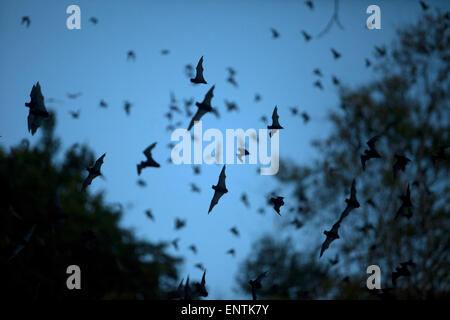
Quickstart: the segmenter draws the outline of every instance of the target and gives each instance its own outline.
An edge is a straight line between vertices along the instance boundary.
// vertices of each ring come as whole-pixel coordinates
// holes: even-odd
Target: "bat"
[[[162,51],[161,49],[161,55],[168,55],[170,52],[171,51],[167,49],[163,49]]]
[[[92,17],[88,20],[93,24],[96,25],[98,23],[98,19],[96,17]]]
[[[190,81],[191,82],[195,84],[207,84],[206,80],[204,79],[203,70],[204,72],[203,65],[203,55],[199,60],[197,65],[196,68],[196,74],[195,78],[191,78]]]
[[[142,187],[146,187],[147,183],[143,180],[142,179],[138,179],[137,182],[138,186]]]
[[[254,102],[258,102],[261,101],[262,98],[260,94],[256,93],[254,97]]]
[[[249,208],[250,208],[250,204],[248,200],[247,194],[244,192],[243,194],[242,192],[241,199],[241,200],[246,207]]]
[[[423,1],[419,1],[421,7],[423,11],[425,11],[429,9],[429,5],[428,5]]]
[[[402,202],[402,203],[396,214],[395,219],[397,219],[400,215],[405,217],[409,219],[412,217],[412,204],[410,196],[410,186],[408,183],[406,193],[401,195],[400,198]]]
[[[174,222],[175,228],[175,230],[179,230],[184,227],[185,227],[186,223],[186,220],[181,220],[183,219],[176,218]]]
[[[67,97],[72,100],[74,100],[81,96],[83,94],[80,92],[76,93],[67,93]]]
[[[256,290],[262,288],[261,282],[263,278],[265,278],[268,272],[267,270],[259,275],[258,276],[255,280],[250,280],[249,283],[251,287],[252,292],[252,296],[253,300],[257,300],[256,294]]]
[[[402,155],[395,154],[394,157],[396,160],[396,161],[393,166],[393,173],[394,181],[395,181],[399,170],[404,172],[408,163],[411,161],[410,159]]]
[[[190,250],[195,254],[197,254],[197,250],[196,246],[192,244],[193,245],[191,245],[187,248]]]
[[[127,61],[131,60],[135,61],[136,59],[136,55],[134,51],[130,50],[127,53]]]
[[[140,175],[143,169],[149,167],[154,167],[158,168],[160,167],[159,163],[158,163],[153,159],[152,154],[152,149],[156,146],[157,142],[155,142],[152,144],[143,151],[144,156],[145,154],[146,159],[145,161],[141,161],[138,165],[137,163],[137,169],[138,175]]]
[[[339,257],[337,254],[336,257],[333,259],[329,259],[329,261],[332,266],[336,265],[339,261]]]
[[[30,26],[31,21],[29,16],[23,16],[21,22],[22,25],[25,24],[27,28]]]
[[[102,99],[99,104],[99,106],[103,108],[107,108],[108,106],[108,104]]]
[[[392,273],[392,282],[394,287],[396,287],[397,283],[397,279],[402,276],[407,277],[409,277],[411,274],[408,268],[408,266],[415,266],[415,263],[412,262],[412,260],[408,260],[410,261],[400,263],[400,267],[396,267],[395,271],[393,272]]]
[[[226,177],[225,173],[226,165],[224,165],[221,171],[217,185],[213,185],[212,188],[214,190],[214,194],[209,207],[208,214],[210,213],[213,208],[218,202],[221,197],[228,192],[225,181]]]
[[[30,95],[30,102],[24,105],[29,108],[29,112],[27,120],[28,124],[28,130],[33,136],[37,130],[41,125],[43,120],[44,120],[50,116],[46,109],[44,102],[44,98],[42,94],[41,89],[39,82],[37,82],[36,85],[33,85]]]
[[[78,111],[69,111],[69,114],[73,117],[71,118],[78,119],[80,115],[80,110],[76,110]]]
[[[230,75],[227,79],[226,81],[232,85],[237,88],[238,87],[238,83],[236,81],[233,76]]]
[[[312,36],[305,31],[303,29],[301,32],[306,42],[310,41],[312,38]]]
[[[341,56],[341,54],[333,48],[331,48],[331,51],[335,60],[339,59]]]
[[[132,106],[132,104],[128,101],[124,101],[124,109],[127,115],[131,114],[130,113],[130,110]]]
[[[329,231],[326,231],[325,229],[324,233],[326,236],[326,238],[322,245],[320,253],[320,257],[322,256],[324,252],[328,249],[330,245],[334,240],[339,239],[338,231],[340,226],[340,221],[342,220],[339,220],[339,221],[335,223]]]
[[[205,271],[205,268],[202,263],[198,263],[193,266],[195,267],[202,271]]]
[[[271,30],[273,40],[274,39],[279,38],[280,35],[278,31],[273,28],[269,29]]]
[[[317,76],[321,77],[324,75],[322,74],[320,69],[317,68],[313,70],[313,74],[317,75]]]
[[[214,96],[213,92],[215,87],[215,85],[213,85],[206,94],[202,102],[200,103],[196,102],[196,107],[197,105],[198,109],[193,118],[192,118],[187,130],[189,131],[194,126],[194,122],[199,120],[208,112],[212,112],[214,111],[211,105],[211,101]]]
[[[292,115],[294,115],[294,116],[298,114],[298,108],[294,107],[290,107],[290,112],[291,110]]]
[[[314,82],[313,85],[313,86],[319,88],[317,89],[323,90],[323,86],[320,80],[318,80]]]
[[[241,163],[243,162],[242,157],[249,155],[250,155],[249,150],[248,152],[245,148],[241,147],[238,147],[238,151],[237,156]]]
[[[185,283],[184,290],[184,300],[192,300],[192,292],[189,285],[189,276],[188,276]]]
[[[85,191],[88,186],[92,183],[93,179],[97,177],[102,175],[101,171],[101,167],[103,163],[104,158],[107,154],[105,152],[101,157],[97,159],[92,167],[85,168],[88,172],[88,176],[86,178],[83,182],[81,191]]]
[[[306,112],[302,112],[301,115],[305,124],[308,122],[309,122],[310,118],[310,117]]]
[[[344,210],[341,215],[340,220],[339,218],[339,223],[343,221],[343,220],[350,212],[352,210],[360,207],[360,205],[356,197],[356,183],[355,179],[353,179],[351,188],[350,197],[349,199],[345,199],[345,201],[347,204],[346,208]]]
[[[145,211],[146,216],[153,221],[155,220],[153,215],[151,211],[151,209],[150,211],[149,209]]]
[[[231,256],[235,257],[235,249],[231,248],[232,249],[229,249],[226,253],[231,255]]]
[[[228,71],[230,76],[234,76],[236,73],[236,71],[231,67],[227,67],[227,71]]]
[[[260,117],[260,119],[263,123],[267,123],[268,121],[267,117],[263,115],[263,116]]]
[[[370,60],[366,58],[365,61],[365,65],[367,68],[371,66],[371,61]]]
[[[275,106],[275,107],[272,114],[272,124],[269,126],[267,126],[267,129],[275,130],[282,129],[284,128],[279,124],[279,117],[277,111],[277,106]]]
[[[306,1],[305,0],[305,4],[310,8],[308,9],[312,10],[314,9],[314,5],[312,1],[310,0]]]
[[[201,191],[201,190],[196,184],[192,183],[190,184],[191,188],[192,193],[193,192],[200,193]]]
[[[193,171],[195,175],[199,175],[201,173],[201,169],[200,166],[193,166],[192,169],[193,167]]]
[[[271,205],[272,204],[274,209],[277,213],[277,214],[281,216],[280,211],[280,207],[284,205],[285,204],[283,199],[285,198],[279,196],[275,198],[273,196],[270,200]]]
[[[186,66],[185,64],[184,72],[187,78],[192,78],[194,75],[194,68],[191,64],[187,64]]]
[[[375,46],[376,53],[381,57],[386,55],[387,51],[385,47],[381,47]]]
[[[226,100],[225,99],[225,104],[228,112],[234,111],[232,110],[238,111],[239,109],[236,103],[234,102],[230,102]]]
[[[230,228],[230,232],[237,237],[239,237],[239,235],[240,235],[238,230],[237,227],[233,226],[235,227]]]
[[[259,208],[257,212],[262,215],[265,214],[265,209],[261,207],[262,208]]]
[[[371,159],[380,158],[381,158],[381,156],[376,149],[376,144],[378,140],[381,137],[378,135],[373,137],[365,143],[369,146],[369,149],[364,150],[364,155],[363,153],[360,157],[363,170],[365,170],[366,166],[366,162]]]
[[[340,84],[340,83],[339,79],[335,76],[333,74],[332,78],[333,84],[337,86],[341,85]]]
[[[178,246],[179,238],[177,238],[173,240],[172,241],[171,243],[175,249],[176,250],[178,251],[179,247]]]

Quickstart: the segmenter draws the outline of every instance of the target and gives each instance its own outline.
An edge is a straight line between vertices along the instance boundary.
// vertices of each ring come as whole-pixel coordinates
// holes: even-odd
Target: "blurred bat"
[[[232,85],[237,88],[238,86],[238,84],[233,76],[230,76],[225,80]]]
[[[138,179],[137,182],[138,186],[142,187],[146,187],[147,183],[143,180],[142,179]]]
[[[102,99],[99,104],[99,106],[103,108],[107,108],[108,106],[108,104]]]
[[[274,209],[277,213],[277,214],[281,216],[280,211],[280,207],[284,205],[285,204],[283,200],[285,198],[279,196],[275,198],[273,196],[270,200],[270,204],[271,203]]]
[[[187,248],[190,250],[195,254],[197,254],[197,250],[196,246],[192,244],[193,245],[191,245]]]
[[[22,25],[25,24],[27,28],[30,26],[31,21],[29,16],[23,16],[21,22]]]
[[[196,294],[202,297],[206,297],[208,296],[208,292],[205,285],[206,283],[205,278],[206,274],[206,270],[204,270],[201,282],[199,283],[201,284],[196,283],[195,286],[195,288]]]
[[[371,159],[380,158],[381,158],[381,156],[376,149],[376,144],[378,140],[381,137],[378,135],[376,135],[366,142],[366,143],[369,147],[369,149],[364,150],[364,155],[363,153],[360,157],[363,170],[365,170],[366,166],[366,162]]]
[[[341,54],[333,48],[331,48],[331,51],[335,60],[339,59],[341,56]]]
[[[161,49],[161,55],[168,55],[170,52],[171,51],[167,49],[163,49],[162,51]]]
[[[408,163],[411,161],[410,159],[402,155],[395,154],[394,156],[396,160],[396,161],[393,166],[393,173],[394,181],[395,181],[399,170],[404,172]]]
[[[92,183],[93,179],[97,177],[102,175],[101,171],[101,167],[103,163],[104,158],[107,154],[105,153],[99,158],[98,158],[93,166],[86,169],[89,173],[85,180],[83,182],[81,191],[85,191],[87,187],[88,186]]]
[[[133,50],[129,50],[127,53],[127,59],[128,61],[131,60],[135,61],[136,59],[136,55],[134,51]]]
[[[278,31],[273,28],[269,29],[271,30],[273,40],[274,39],[279,38],[280,35]]]
[[[132,106],[132,104],[128,101],[124,101],[124,109],[127,115],[131,114],[130,113],[130,110]]]
[[[253,300],[257,300],[256,291],[257,289],[261,289],[262,287],[261,282],[264,277],[266,277],[266,276],[268,272],[266,271],[257,276],[259,277],[257,277],[255,280],[250,280],[249,283],[251,287],[252,292],[252,296]]]
[[[400,263],[400,267],[396,267],[396,269],[393,273],[392,271],[392,282],[394,287],[396,287],[397,283],[397,279],[402,276],[407,277],[409,277],[411,274],[408,268],[408,266],[415,266],[415,263],[412,262],[412,260],[408,260],[410,261]]]
[[[320,69],[317,68],[313,70],[313,74],[317,75],[317,76],[321,77],[324,75],[322,74]]]
[[[200,193],[201,191],[201,190],[195,183],[191,183],[190,185],[191,187],[191,191],[196,193]]]
[[[232,249],[229,249],[226,253],[234,257],[235,257],[235,249],[231,248]]]
[[[41,92],[41,87],[38,81],[37,84],[33,86],[30,95],[31,99],[29,103],[25,103],[25,106],[29,108],[29,112],[27,120],[28,122],[28,129],[33,136],[37,130],[41,125],[43,120],[49,117],[49,114],[46,109],[44,102],[44,98]]]
[[[305,0],[305,4],[310,8],[308,9],[312,10],[314,9],[314,5],[312,1],[310,0],[306,1]]]
[[[178,246],[179,238],[177,238],[173,240],[172,241],[171,243],[175,249],[178,250],[179,248]]]
[[[340,84],[340,83],[339,79],[335,76],[333,74],[332,79],[332,81],[334,85],[339,86]]]
[[[305,124],[308,122],[309,122],[310,118],[310,117],[306,112],[302,112],[301,115]]]
[[[152,144],[143,151],[144,155],[145,155],[146,159],[145,161],[141,161],[138,165],[137,163],[137,170],[139,176],[144,168],[150,167],[154,167],[159,168],[160,166],[153,158],[151,153],[153,148],[156,146],[157,142],[155,142]]]
[[[189,64],[185,65],[185,67],[184,72],[187,78],[192,78],[194,75],[194,67],[190,64]]]
[[[98,23],[98,19],[96,17],[92,17],[88,20],[93,24],[96,25]]]
[[[78,119],[80,115],[80,110],[76,110],[78,111],[69,111],[69,114],[73,117],[71,118]]]
[[[329,261],[332,266],[336,265],[339,261],[339,257],[337,254],[336,257],[333,259],[329,259]]]
[[[194,125],[194,121],[199,121],[202,117],[202,116],[208,112],[213,112],[213,109],[211,105],[211,101],[214,96],[213,92],[215,87],[215,85],[213,85],[206,94],[203,101],[200,103],[196,102],[196,107],[197,105],[198,109],[196,113],[192,119],[189,125],[187,130],[189,131]]]
[[[365,61],[365,65],[367,68],[371,66],[371,61],[370,60],[366,58]]]
[[[213,208],[218,202],[221,197],[228,192],[225,181],[226,177],[225,173],[226,165],[224,165],[221,171],[217,185],[211,187],[215,191],[209,207],[208,214],[210,213]]]
[[[260,94],[256,93],[254,97],[254,102],[258,102],[261,101],[262,97],[261,98]]]
[[[296,218],[290,223],[296,227],[296,229],[300,229],[304,225],[301,221]]]
[[[376,53],[381,57],[386,55],[387,51],[385,47],[381,47],[375,46]]]
[[[397,219],[400,215],[405,217],[409,219],[412,217],[412,204],[410,196],[410,186],[408,183],[406,193],[401,195],[400,198],[402,202],[402,203],[396,214],[395,219]]]
[[[313,86],[319,88],[317,89],[323,90],[323,86],[320,80],[318,80],[314,82],[313,85]]]
[[[155,220],[153,215],[151,211],[152,210],[147,209],[145,212],[146,216],[153,221]]]
[[[195,84],[199,84],[204,83],[202,84],[207,84],[206,80],[204,79],[203,70],[204,72],[203,65],[203,56],[202,56],[199,61],[196,67],[196,74],[195,78],[191,78],[190,81]]]
[[[82,93],[80,92],[76,93],[67,93],[67,96],[68,98],[73,100],[76,99],[82,95]]]
[[[201,173],[201,169],[200,166],[193,166],[192,169],[193,167],[193,171],[195,175],[199,175]]]
[[[419,1],[421,7],[423,11],[425,11],[429,9],[429,5],[428,5],[423,1]]]
[[[249,151],[246,150],[246,149],[242,147],[238,147],[238,151],[237,156],[239,160],[242,163],[243,162],[242,157],[249,155],[250,155]]]
[[[334,240],[339,239],[338,231],[340,226],[340,221],[342,220],[339,220],[339,221],[335,223],[329,231],[324,231],[324,233],[326,236],[326,238],[322,245],[320,253],[320,257],[322,256],[324,252],[328,249],[330,245]]]
[[[241,199],[241,200],[246,207],[249,208],[250,208],[250,204],[248,200],[247,194],[244,192],[243,194],[242,192]]]
[[[227,100],[225,100],[225,104],[228,112],[234,111],[232,110],[238,111],[239,109],[236,103],[234,102],[230,102]]]
[[[305,31],[303,29],[301,32],[306,42],[310,41],[312,38],[312,36]]]
[[[230,232],[237,237],[239,237],[239,232],[237,228],[238,227],[233,226],[235,227],[230,228]]]
[[[176,218],[174,222],[175,228],[175,230],[179,230],[186,226],[186,220],[181,220],[183,219]]]
[[[340,220],[339,218],[339,223],[342,222],[345,217],[347,217],[351,210],[361,207],[356,197],[356,183],[355,179],[353,179],[351,189],[350,199],[345,199],[345,201],[347,204],[346,208],[344,210],[341,215]]]

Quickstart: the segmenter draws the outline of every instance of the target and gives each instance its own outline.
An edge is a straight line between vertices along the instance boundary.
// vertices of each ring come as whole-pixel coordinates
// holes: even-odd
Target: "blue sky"
[[[137,235],[152,241],[180,239],[180,251],[169,250],[174,254],[182,254],[186,259],[181,275],[199,279],[202,273],[193,266],[199,261],[207,267],[207,281],[211,299],[249,298],[233,290],[236,285],[234,280],[239,264],[250,252],[252,243],[264,232],[273,232],[279,219],[289,219],[289,189],[278,185],[273,177],[258,175],[253,165],[227,165],[227,186],[229,190],[209,216],[207,212],[213,193],[211,184],[216,184],[221,169],[220,165],[202,165],[202,175],[195,177],[189,165],[168,165],[170,133],[165,130],[168,123],[164,115],[168,110],[172,91],[183,109],[183,98],[202,100],[210,85],[215,84],[213,103],[221,113],[220,120],[209,114],[203,118],[203,129],[265,128],[259,119],[263,115],[270,116],[276,104],[283,128],[280,137],[280,156],[294,158],[299,163],[306,163],[315,157],[310,144],[311,139],[325,136],[329,127],[326,118],[327,110],[338,107],[338,93],[331,80],[331,75],[335,75],[347,86],[353,86],[370,80],[375,74],[364,66],[365,57],[373,58],[373,46],[391,43],[396,29],[406,23],[413,23],[421,10],[417,1],[376,1],[354,0],[341,1],[340,16],[344,31],[335,26],[324,36],[306,43],[299,31],[303,29],[315,36],[321,31],[332,15],[334,1],[314,1],[315,9],[310,11],[302,1],[247,0],[137,1],[100,0],[78,1],[9,1],[0,2],[0,89],[0,132],[2,146],[12,145],[27,137],[33,144],[40,136],[39,132],[33,137],[27,131],[27,111],[23,103],[29,100],[31,86],[39,80],[44,97],[58,99],[62,102],[46,105],[57,113],[57,133],[66,148],[76,142],[87,144],[98,156],[107,153],[102,171],[106,179],[96,179],[90,187],[92,192],[104,191],[109,202],[121,202],[127,207],[122,224],[135,230]],[[144,158],[142,150],[155,141],[154,158],[162,164],[160,169],[147,168],[140,177],[148,183],[144,189],[137,186],[136,164]],[[203,54],[207,85],[193,86],[183,73],[185,64],[195,64]],[[282,218],[266,205],[265,195],[277,186],[285,198],[286,206]],[[366,7],[375,3],[381,7],[382,30],[366,30]],[[66,25],[66,9],[71,3],[81,7],[81,30],[67,30]],[[300,117],[291,117],[289,109],[292,105],[311,115],[311,121],[305,125]],[[322,69],[324,90],[320,91],[311,85],[316,79],[312,72],[316,68]],[[234,67],[239,88],[235,88],[226,82],[226,67]],[[236,102],[241,110],[237,113],[226,113],[224,99]],[[175,217],[187,219],[187,227],[177,232],[173,227]],[[318,232],[304,227],[298,231],[306,241]],[[247,210],[239,199],[244,190],[248,195],[252,208]],[[125,99],[133,104],[130,117],[126,116],[122,106]],[[190,193],[190,182],[195,182],[202,189],[200,194]],[[31,24],[28,29],[19,23],[24,15],[30,16]],[[126,61],[127,50],[135,50],[136,62]],[[81,109],[80,119],[73,120],[67,111]],[[343,56],[335,62],[329,48],[336,48]],[[82,96],[75,100],[68,100],[65,94],[69,93],[82,92]],[[241,238],[234,238],[228,229],[237,225]],[[156,224],[147,219],[143,211],[152,209]],[[182,120],[183,128],[188,126],[190,119],[179,115],[175,121]],[[270,28],[278,29],[281,38],[272,39]],[[193,243],[199,248],[197,256],[186,248]],[[447,10],[450,5],[444,1],[431,2]],[[106,110],[97,106],[102,98],[110,105]],[[236,248],[235,259],[224,253],[230,248]],[[94,15],[100,22],[94,26],[87,20]],[[256,92],[261,93],[262,99],[258,104],[253,101]],[[262,206],[266,207],[266,214],[262,216],[255,211]],[[170,55],[160,55],[162,49],[170,49]]]

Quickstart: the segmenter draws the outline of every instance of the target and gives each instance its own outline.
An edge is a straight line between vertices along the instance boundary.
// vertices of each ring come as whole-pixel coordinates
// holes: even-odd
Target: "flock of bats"
[[[29,108],[28,121],[28,130],[33,135],[49,115],[47,111],[39,82],[32,86],[30,101],[24,105]],[[339,239],[338,231],[342,223],[351,211],[360,207],[356,194],[356,182],[353,178],[349,198],[345,199],[346,205],[338,220],[329,231],[324,231],[326,238],[321,247],[319,258],[327,250],[333,241]],[[208,297],[205,284],[206,268],[199,262],[196,267],[204,271],[201,283],[196,283],[191,287],[188,276],[185,283],[181,280],[179,287],[171,293],[171,298],[180,298],[189,300],[198,297]],[[193,117],[189,107],[193,105],[193,99],[185,101],[186,115],[192,117],[187,130],[191,130],[195,122],[200,120],[205,114],[212,113],[218,116],[218,110],[211,105],[214,94],[215,84],[207,92],[203,100],[195,103],[197,110]],[[208,215],[218,203],[221,197],[228,193],[226,183],[225,164],[220,173],[217,184],[212,186],[214,193],[208,211]],[[376,143],[383,134],[379,134],[366,142],[368,147],[360,157],[362,169],[365,170],[369,160],[383,158],[376,148]],[[205,58],[202,56],[199,60],[195,69],[195,76],[193,76],[194,70],[192,65],[185,66],[185,72],[190,78],[190,82],[196,85],[208,84],[205,79],[203,63]],[[106,154],[102,154],[92,166],[87,168],[88,174],[81,186],[81,190],[85,191],[95,178],[102,175],[101,168]],[[160,164],[152,158],[152,151],[158,143],[154,142],[142,152],[146,158],[137,165],[137,174],[140,175],[143,169],[151,167],[159,168]],[[396,214],[396,218],[402,216],[408,218],[412,216],[412,206],[409,183],[406,192],[400,197],[402,202]],[[410,276],[408,266],[415,266],[411,260],[400,264],[392,274],[392,282],[395,287],[397,279],[402,276]],[[394,181],[400,171],[404,172],[406,167],[411,160],[403,155],[395,154],[395,163],[393,167]],[[261,273],[256,279],[249,281],[252,293],[252,298],[256,300],[256,291],[262,287],[261,282],[268,272]],[[272,124],[266,127],[271,130],[270,137],[275,130],[283,129],[279,122],[278,110],[276,105],[272,115]],[[280,196],[274,196],[267,201],[281,217],[280,209],[284,204],[284,198]],[[29,241],[34,231],[34,226],[26,235],[23,244],[15,249],[10,259],[14,258]],[[170,110],[166,115],[167,119],[172,120],[172,111],[181,112],[175,104],[175,99],[172,93]],[[233,86],[238,87],[235,77],[236,71],[229,67],[227,70],[229,74],[227,80]],[[448,146],[443,146],[433,158],[434,162],[446,157],[445,150]],[[250,154],[242,144],[238,149],[237,156],[241,162],[242,158]],[[233,102],[225,101],[227,111],[237,111],[239,107]],[[175,218],[175,229],[179,230],[185,226],[187,221]],[[385,56],[387,52],[385,47],[374,47],[378,56]],[[136,60],[136,53],[130,49],[127,53],[127,60]],[[128,101],[124,102],[124,111],[129,115],[132,104]],[[311,35],[302,29],[301,33],[307,43],[312,39]],[[343,55],[331,47],[331,52],[336,61]],[[27,16],[22,18],[22,23],[29,27],[32,20]],[[248,207],[250,206],[245,192],[241,197],[241,201]],[[280,37],[280,33],[271,27],[272,37],[275,39]],[[235,226],[229,230],[234,236],[239,237],[239,231]],[[316,77],[323,77],[322,72],[317,68],[312,71]],[[191,192],[200,192],[200,188],[191,182]],[[298,228],[302,227],[303,223],[296,218],[292,223]],[[298,108],[293,107],[289,109],[294,117],[299,114]],[[300,114],[306,124],[309,120],[309,115],[305,112]],[[317,88],[324,89],[319,78],[313,84]],[[79,117],[80,111],[70,111],[71,116],[75,119]],[[374,227],[370,224],[359,228],[364,232]],[[76,99],[82,93],[68,94],[69,99]],[[340,80],[333,75],[332,80],[335,85],[340,86]],[[154,220],[152,212],[148,209],[145,213],[149,219]],[[312,10],[314,6],[312,1],[305,1],[306,5]],[[178,238],[172,241],[173,248],[178,249]],[[99,104],[103,109],[109,105],[102,99]],[[429,7],[424,2],[419,1],[424,11]],[[188,247],[194,253],[198,252],[194,244]],[[257,93],[254,99],[256,103],[261,100],[261,96]],[[200,167],[193,167],[195,175],[200,173]],[[338,256],[329,262],[333,265],[338,263]],[[366,67],[371,67],[371,61],[366,58],[365,63]],[[94,24],[98,24],[98,19],[94,17],[89,20]],[[167,49],[160,51],[164,56],[171,52]],[[234,256],[235,250],[231,249],[226,252]],[[260,208],[258,212],[263,213],[265,208]],[[267,118],[263,116],[261,120],[266,122]],[[145,185],[145,181],[141,181],[140,185]],[[168,126],[169,130],[175,128]]]

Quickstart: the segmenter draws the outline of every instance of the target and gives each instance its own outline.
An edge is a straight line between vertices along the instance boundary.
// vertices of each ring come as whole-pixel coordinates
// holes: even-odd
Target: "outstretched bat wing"
[[[207,112],[207,111],[201,108],[198,108],[198,109],[193,118],[192,118],[190,123],[188,127],[188,132],[194,126],[194,122],[197,121],[199,121]]]

